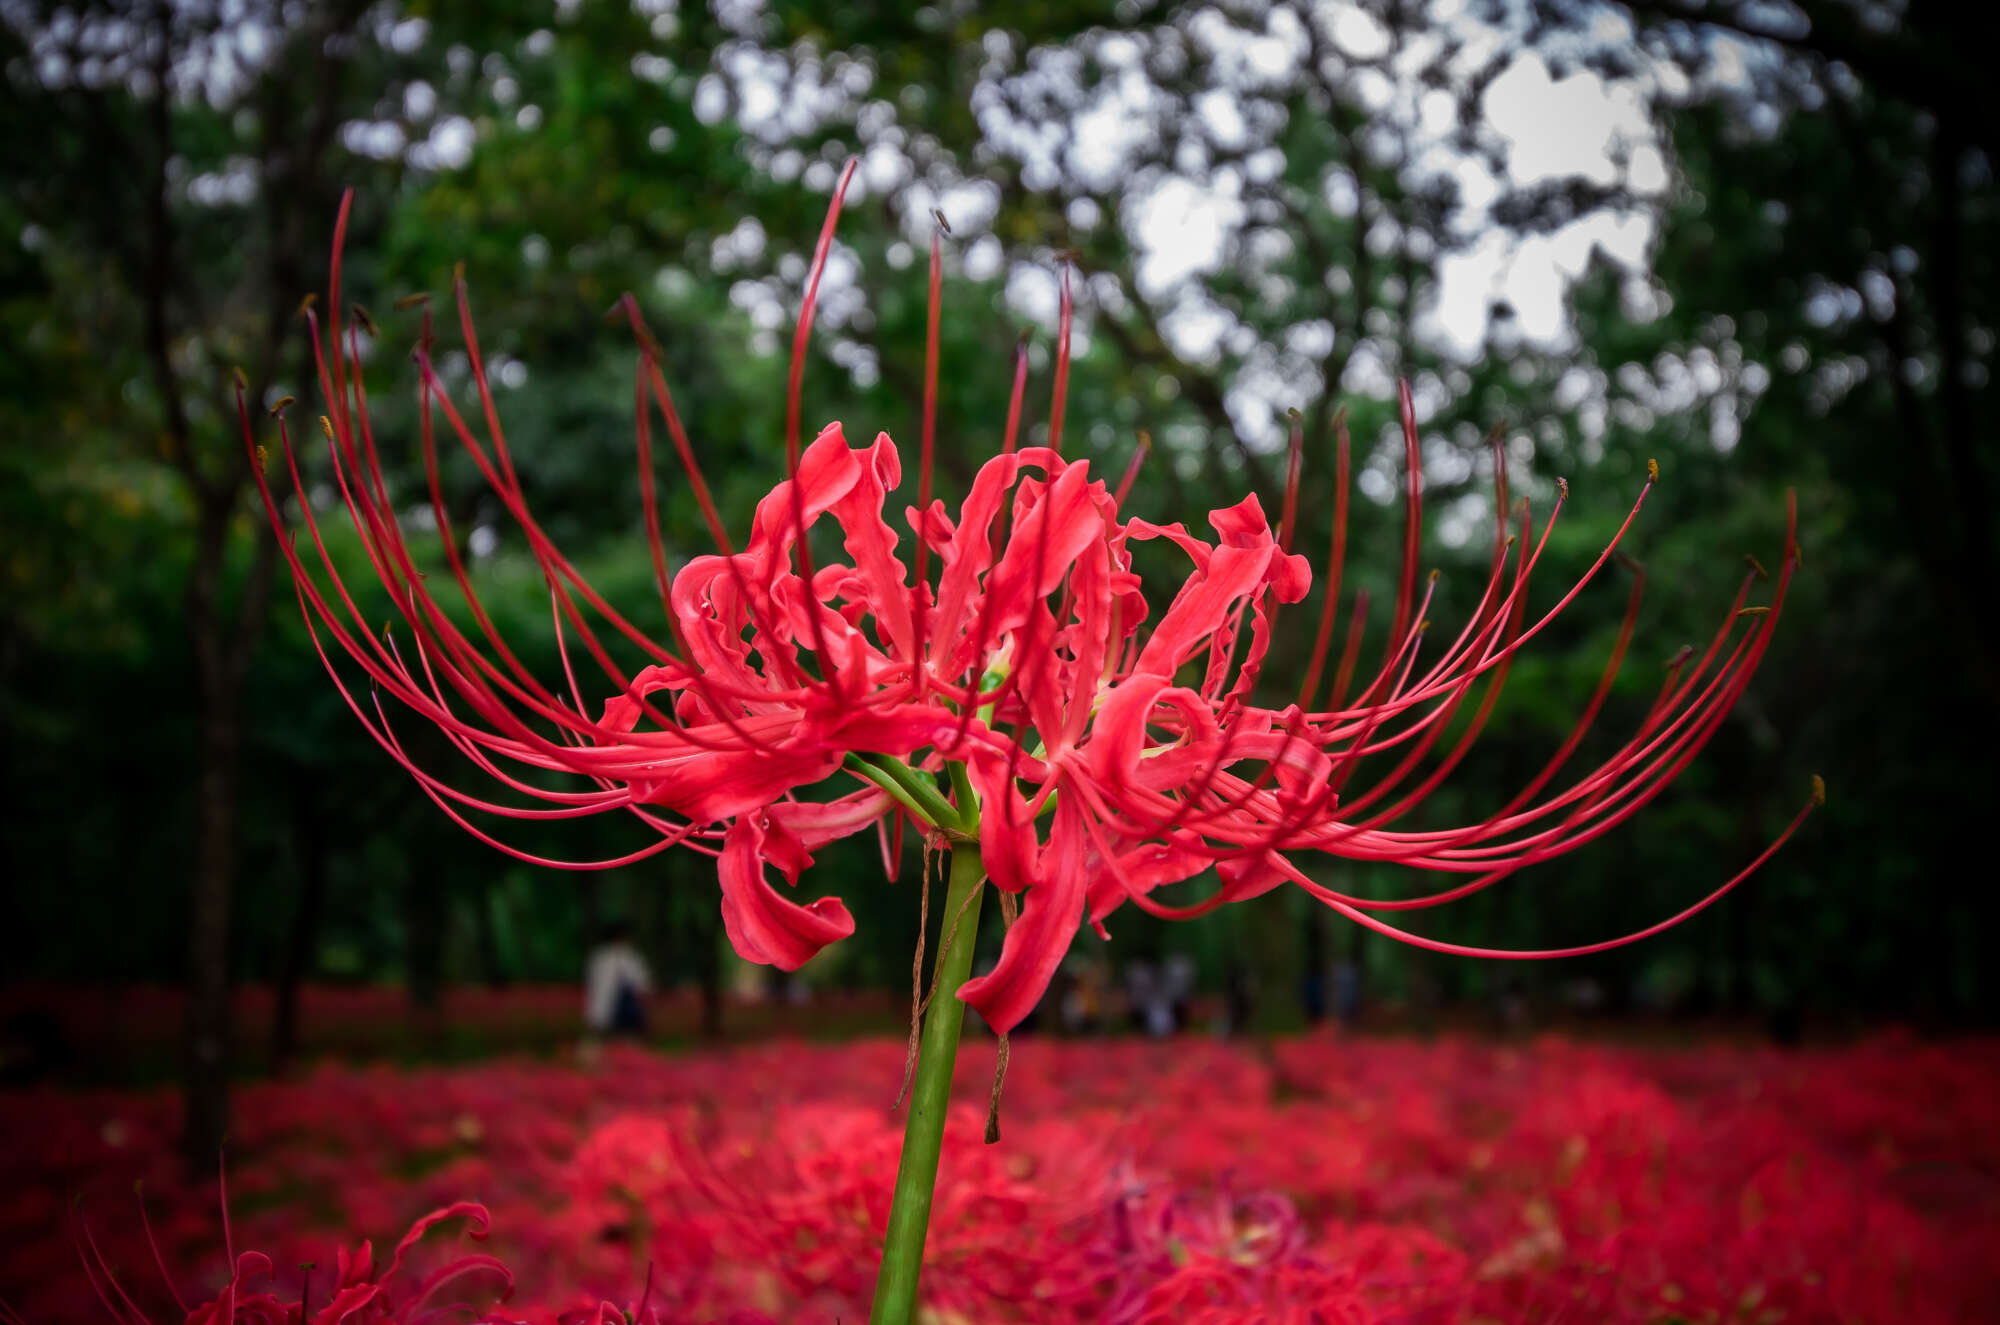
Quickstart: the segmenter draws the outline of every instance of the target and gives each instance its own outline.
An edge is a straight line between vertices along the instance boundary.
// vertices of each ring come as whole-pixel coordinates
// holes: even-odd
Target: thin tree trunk
[[[602,940],[604,926],[602,896],[602,877],[596,872],[583,873],[578,882],[578,889],[581,895],[582,948],[586,953]]]
[[[183,1150],[199,1171],[210,1171],[227,1131],[231,1036],[230,979],[230,909],[236,865],[243,680],[268,607],[277,543],[259,519],[252,562],[232,614],[219,605],[238,500],[250,482],[249,459],[226,427],[214,462],[198,457],[185,385],[175,361],[175,287],[179,280],[171,193],[172,168],[177,152],[170,94],[180,19],[199,22],[165,1],[153,5],[148,25],[153,94],[146,111],[151,173],[143,215],[144,243],[135,281],[143,309],[143,344],[160,405],[163,454],[184,481],[196,511],[193,563],[186,587],[186,610],[197,673],[196,840],[189,901]],[[273,380],[282,351],[288,310],[301,292],[306,211],[338,119],[335,94],[345,56],[326,38],[354,23],[357,14],[345,4],[326,8],[317,32],[319,77],[314,111],[301,134],[280,115],[267,119],[265,157],[271,240],[265,348],[246,397],[254,404]],[[224,388],[215,401],[226,419],[235,407]],[[283,109],[287,80],[270,79]]]
[[[271,1049],[272,1072],[283,1075],[297,1054],[299,1045],[299,1002],[302,983],[312,973],[326,881],[324,832],[320,812],[311,787],[302,776],[294,787],[292,812],[294,845],[299,870],[300,893],[279,972],[274,1000]]]
[[[404,882],[406,988],[416,1047],[425,1054],[436,1054],[444,1048],[446,1023],[442,1002],[443,962],[449,901],[442,881],[423,868],[420,852],[410,852],[407,858],[407,876]]]
[[[413,863],[405,888],[405,962],[408,993],[413,1008],[423,1012],[435,1012],[440,1002],[447,905],[444,889],[438,880]]]
[[[490,875],[481,875],[474,901],[475,941],[481,976],[487,987],[498,990],[506,988],[511,980],[500,952],[493,913],[495,903]]]
[[[1307,1026],[1321,1025],[1327,1018],[1330,992],[1329,986],[1332,913],[1325,907],[1310,899],[1306,899],[1306,913],[1303,936],[1302,1009]]]
[[[230,912],[236,856],[237,782],[240,730],[235,703],[219,696],[205,696],[201,718],[199,770],[197,776],[197,844],[190,903],[186,1017],[187,1057],[183,1148],[189,1161],[198,1168],[215,1163],[227,1132],[229,1117],[228,1084],[232,1027],[229,961]]]

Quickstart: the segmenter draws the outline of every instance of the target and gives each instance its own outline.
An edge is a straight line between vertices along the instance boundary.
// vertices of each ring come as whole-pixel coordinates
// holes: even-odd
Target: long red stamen
[[[1357,664],[1370,599],[1366,587],[1357,590],[1335,675],[1328,699],[1330,707],[1337,710],[1342,704]]]
[[[342,257],[354,194],[352,187],[343,191],[336,215],[328,286],[329,290],[328,325],[333,348],[332,389],[327,392],[328,413],[345,429],[348,425],[346,409],[345,366],[342,359],[340,328]]]
[[[724,556],[733,554],[734,548],[694,454],[682,421],[673,401],[660,363],[657,344],[640,315],[635,299],[628,292],[621,301],[639,348],[653,397],[666,421],[679,460],[716,547]]]
[[[143,1193],[143,1184],[135,1184],[134,1191],[141,1218],[142,1227],[157,1269],[173,1300],[184,1316],[188,1313],[188,1309],[167,1268],[158,1243],[151,1228]]]
[[[1303,454],[1303,416],[1295,409],[1290,411],[1290,421],[1288,441],[1288,460],[1279,537],[1280,551],[1287,555],[1291,554],[1297,513]]]
[[[237,1259],[233,1244],[233,1235],[228,1205],[226,1159],[218,1153],[218,1201],[225,1244],[226,1255],[233,1270],[237,1263]]]
[[[917,510],[921,520],[931,507],[937,409],[942,275],[941,242],[949,227],[941,211],[933,211],[935,223],[931,238],[929,258],[925,372]],[[921,600],[927,581],[928,540],[920,536],[916,540],[910,610],[914,626],[915,656],[911,659],[919,698],[923,695],[928,670],[924,663],[926,614]]]
[[[815,313],[818,288],[830,250],[845,194],[859,163],[858,157],[850,157],[837,180],[814,252],[796,326],[790,362],[787,392],[786,456],[788,475],[796,475],[800,453],[800,423],[805,351]]]
[[[648,551],[663,614],[670,623],[677,619],[671,601],[671,582],[662,534],[652,462],[650,415],[644,365],[639,363],[635,365],[635,456]]]
[[[1143,464],[1150,454],[1152,443],[1151,433],[1141,428],[1137,435],[1137,445],[1113,496],[1113,509],[1121,512]]]
[[[1344,407],[1335,412],[1332,423],[1336,439],[1335,505],[1331,541],[1326,564],[1321,576],[1323,599],[1311,655],[1297,700],[1298,708],[1311,710],[1330,643],[1335,608],[1341,585],[1345,555],[1349,488],[1350,441]],[[1329,706],[1337,707],[1340,699],[1336,696]],[[1335,690],[1344,693],[1344,683]]]
[[[791,495],[794,547],[800,566],[800,579],[809,586],[814,580],[814,566],[804,518],[804,494],[799,482],[801,401],[805,355],[816,310],[817,294],[829,255],[844,196],[859,163],[859,157],[850,157],[837,181],[810,266],[794,333],[787,393],[787,473],[792,482]],[[814,655],[823,673],[822,680],[837,697],[844,689],[836,665],[826,650],[823,625],[818,611],[806,612]]]
[[[1024,328],[1017,341],[1015,356],[1015,369],[1000,452],[1002,456],[1013,454],[1017,447],[1028,367],[1028,349],[1031,332]]]
[[[1073,301],[1070,263],[1066,259],[1062,266],[1055,372],[1051,403],[1048,445],[1051,451],[1060,454],[1068,387],[1073,326]]]
[[[1421,534],[1421,453],[1412,393],[1407,378],[1398,381],[1398,398],[1405,453],[1406,500],[1403,558],[1396,606],[1386,646],[1392,650],[1403,636],[1413,601]],[[1362,695],[1359,702],[1365,703],[1376,687],[1372,684]],[[1385,658],[1384,674],[1388,665]]]

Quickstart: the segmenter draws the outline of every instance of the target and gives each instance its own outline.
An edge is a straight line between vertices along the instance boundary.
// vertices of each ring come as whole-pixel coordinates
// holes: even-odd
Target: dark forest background
[[[2000,991],[1983,946],[2000,916],[1980,828],[1993,814],[2000,615],[1993,513],[1996,211],[1991,23],[1943,3],[1231,3],[765,4],[481,3],[54,5],[0,2],[0,861],[7,972],[20,982],[184,982],[196,1083],[271,1057],[229,1030],[233,986],[399,981],[420,1009],[453,984],[573,980],[593,929],[626,916],[670,979],[716,986],[728,976],[709,862],[687,854],[599,877],[536,872],[463,836],[367,741],[325,678],[258,512],[229,402],[232,367],[300,422],[319,413],[298,303],[322,285],[339,192],[355,189],[348,286],[382,326],[370,380],[402,492],[419,492],[402,294],[444,291],[463,260],[531,498],[548,529],[615,600],[651,594],[631,458],[631,342],[601,318],[621,290],[639,296],[725,512],[738,527],[782,469],[783,343],[838,165],[864,157],[806,379],[807,419],[917,442],[930,208],[948,210],[939,481],[950,498],[997,443],[1017,334],[1035,328],[1030,401],[1047,402],[1055,266],[1073,262],[1081,312],[1069,435],[1115,473],[1150,433],[1133,509],[1192,523],[1248,487],[1275,506],[1287,409],[1305,417],[1304,547],[1327,537],[1334,407],[1348,407],[1359,473],[1348,584],[1371,586],[1385,621],[1400,540],[1392,381],[1408,376],[1422,404],[1430,542],[1454,629],[1488,555],[1484,432],[1503,423],[1516,490],[1573,493],[1548,584],[1581,570],[1623,516],[1651,456],[1665,472],[1628,546],[1648,572],[1638,639],[1602,726],[1630,725],[1680,644],[1707,636],[1751,553],[1776,564],[1787,486],[1798,490],[1804,565],[1763,673],[1701,761],[1648,813],[1608,840],[1425,922],[1440,937],[1536,947],[1619,933],[1676,910],[1754,856],[1824,773],[1829,804],[1754,883],[1691,924],[1614,958],[1506,970],[1431,957],[1362,936],[1287,893],[1177,930],[1123,916],[1111,956],[1195,955],[1208,990],[1248,968],[1271,1018],[1293,1015],[1301,973],[1346,955],[1381,1003],[1546,999],[1588,978],[1614,1006],[1842,1021],[1990,1022]],[[1505,799],[1565,734],[1614,640],[1629,582],[1607,579],[1516,668],[1487,737],[1430,812],[1461,820]],[[1499,302],[1475,354],[1445,346],[1428,321],[1445,263],[1481,243],[1527,244],[1601,215],[1657,225],[1644,267],[1597,256],[1566,291],[1566,332],[1538,340]],[[1664,183],[1616,149],[1608,172],[1511,184],[1484,93],[1520,60],[1632,90],[1658,136]],[[859,931],[812,972],[818,987],[887,988],[906,979],[915,908],[863,843],[827,853],[805,884],[846,898]],[[468,464],[444,476],[481,592],[525,656],[556,666],[539,574]],[[1161,188],[1235,200],[1213,270],[1144,278]],[[621,850],[619,824],[584,820],[518,838],[576,856]],[[681,557],[706,546],[692,500],[670,484],[668,541]],[[1280,680],[1303,669],[1310,633],[1295,621],[1274,652]],[[1388,892],[1410,880],[1351,866],[1342,886]],[[1471,200],[1463,160],[1485,161],[1499,195]],[[406,723],[420,756],[450,769],[451,752]],[[1114,151],[1099,107],[1133,105]]]

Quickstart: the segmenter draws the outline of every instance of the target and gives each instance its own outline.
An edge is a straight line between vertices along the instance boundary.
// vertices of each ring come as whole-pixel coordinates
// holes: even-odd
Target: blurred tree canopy
[[[1430,922],[1441,937],[1538,946],[1600,936],[1670,913],[1753,855],[1823,771],[1834,799],[1810,831],[1725,906],[1624,956],[1506,976],[1707,1005],[1990,1017],[1996,993],[1977,948],[1997,909],[1950,845],[1985,799],[2000,680],[1991,489],[1995,93],[1956,17],[1936,5],[1488,0],[839,6],[786,3],[8,3],[0,4],[0,379],[0,728],[8,745],[5,920],[30,939],[20,974],[191,980],[191,1057],[218,1111],[230,979],[403,976],[421,1003],[443,979],[570,978],[595,920],[624,913],[674,967],[718,980],[714,889],[697,856],[586,878],[535,873],[462,836],[365,739],[328,683],[274,563],[234,420],[232,369],[246,373],[255,423],[286,395],[314,506],[316,386],[297,308],[324,280],[337,198],[354,189],[345,289],[376,313],[367,366],[394,483],[423,521],[407,354],[422,315],[397,300],[428,291],[452,388],[469,381],[447,292],[460,262],[530,499],[548,529],[614,600],[651,601],[632,460],[632,342],[601,318],[623,290],[638,296],[725,516],[739,526],[782,467],[784,349],[815,236],[841,162],[859,156],[806,372],[807,418],[915,442],[922,388],[925,254],[936,208],[948,219],[939,462],[947,495],[996,447],[1019,332],[1032,330],[1030,403],[1046,403],[1058,273],[1068,265],[1078,305],[1071,444],[1121,471],[1145,432],[1156,441],[1132,501],[1148,517],[1194,520],[1242,488],[1277,498],[1288,410],[1301,411],[1309,495],[1331,485],[1334,409],[1348,409],[1357,485],[1348,587],[1389,598],[1401,525],[1393,381],[1414,383],[1442,616],[1465,613],[1493,538],[1487,429],[1500,424],[1514,487],[1544,505],[1563,475],[1575,493],[1551,556],[1578,570],[1618,523],[1651,457],[1666,471],[1631,546],[1648,573],[1639,637],[1603,726],[1636,716],[1676,646],[1711,631],[1749,552],[1776,557],[1786,487],[1798,488],[1806,566],[1760,680],[1682,785],[1609,841]],[[1629,586],[1604,583],[1518,666],[1481,748],[1427,813],[1476,818],[1539,767],[1596,681]],[[1340,935],[1293,897],[1177,932],[1129,918],[1119,952],[1201,951],[1210,980],[1234,962],[1278,992],[1339,943],[1391,994],[1484,993],[1490,972]],[[557,668],[539,572],[461,456],[445,463],[443,494],[483,595],[529,662]],[[906,964],[912,910],[868,849],[830,851],[805,885],[843,894],[860,927],[819,978],[886,985]],[[1634,112],[1591,168],[1528,169],[1537,136],[1574,134],[1564,94],[1594,89]],[[1530,257],[1547,269],[1533,309],[1465,282]],[[620,850],[615,824],[531,831],[523,846]],[[664,510],[677,557],[706,547],[692,498],[670,484]],[[1318,593],[1273,652],[1280,680],[1304,669]],[[1325,546],[1332,502],[1306,502],[1301,545]],[[1542,118],[1506,117],[1503,92],[1538,83]],[[412,752],[442,770],[454,757],[410,724]],[[1347,886],[1389,892],[1405,880],[1357,867]]]

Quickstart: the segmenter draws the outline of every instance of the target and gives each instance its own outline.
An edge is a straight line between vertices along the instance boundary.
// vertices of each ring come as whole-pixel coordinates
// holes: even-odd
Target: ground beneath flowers
[[[1630,1048],[1550,1038],[1524,1044],[1308,1037],[1267,1043],[1021,1040],[1015,1043],[999,1146],[980,1144],[991,1045],[967,1045],[934,1216],[923,1294],[933,1321],[1668,1322],[1976,1322],[2000,1299],[2000,1041],[1928,1043],[1890,1036],[1839,1049]],[[239,1093],[228,1183],[235,1247],[270,1253],[284,1300],[296,1299],[305,1261],[325,1280],[342,1245],[392,1245],[419,1214],[463,1199],[487,1205],[494,1232],[478,1249],[511,1267],[518,1288],[499,1315],[536,1322],[607,1299],[631,1305],[650,1273],[662,1321],[864,1320],[901,1131],[887,1109],[903,1068],[900,1042],[784,1043],[682,1056],[613,1049],[591,1061],[514,1059],[423,1071],[332,1066]],[[122,1288],[152,1321],[181,1319],[147,1248],[130,1184],[143,1178],[154,1231],[184,1299],[207,1302],[226,1279],[214,1185],[184,1182],[170,1156],[177,1111],[171,1093],[33,1091],[0,1094],[0,1296],[33,1323],[105,1317],[78,1260],[71,1197]],[[466,1251],[457,1221],[432,1230],[412,1261],[418,1273]],[[480,1312],[491,1306],[496,1278],[470,1273],[452,1291]]]

